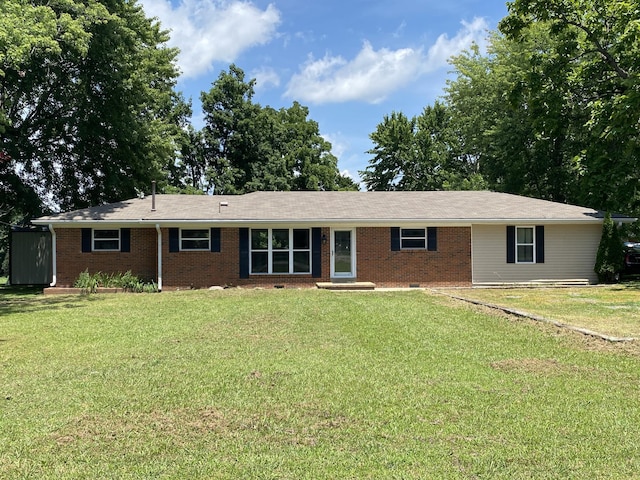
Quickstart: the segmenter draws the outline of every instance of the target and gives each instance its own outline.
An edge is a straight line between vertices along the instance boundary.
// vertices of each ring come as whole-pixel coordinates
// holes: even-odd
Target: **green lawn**
[[[594,331],[606,335],[620,337],[632,337],[640,339],[640,282],[626,282],[617,285],[573,288],[544,288],[450,289],[443,292],[466,298],[527,312],[560,322]]]
[[[26,292],[0,294],[0,479],[156,478],[293,479],[640,478],[640,355],[627,346],[608,344],[544,325],[487,314],[459,302],[419,291],[342,293],[313,290],[229,290],[71,297],[45,297]]]

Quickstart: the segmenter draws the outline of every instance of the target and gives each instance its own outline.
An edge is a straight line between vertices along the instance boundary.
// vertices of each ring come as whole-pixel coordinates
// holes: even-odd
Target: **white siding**
[[[545,264],[508,264],[506,260],[506,225],[477,225],[472,225],[472,253],[473,283],[499,283],[530,282],[542,280],[574,280],[583,279],[593,283],[597,282],[597,277],[593,270],[602,229],[602,224],[574,225],[545,225]]]

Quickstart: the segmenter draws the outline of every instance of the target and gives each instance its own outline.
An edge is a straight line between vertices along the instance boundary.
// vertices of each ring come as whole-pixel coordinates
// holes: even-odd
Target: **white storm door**
[[[355,233],[355,229],[336,229],[331,232],[331,277],[352,278],[356,276],[355,268],[356,262]]]

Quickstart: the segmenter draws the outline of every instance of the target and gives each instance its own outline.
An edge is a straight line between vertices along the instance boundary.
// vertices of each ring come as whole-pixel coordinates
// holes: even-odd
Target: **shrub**
[[[119,288],[129,292],[140,293],[144,292],[149,293],[157,292],[158,288],[156,282],[145,282],[134,275],[130,270],[124,273],[111,273],[97,272],[93,274],[89,274],[88,270],[84,270],[78,277],[74,283],[74,287],[82,289],[83,293],[95,293],[98,287],[115,288]]]
[[[98,278],[94,275],[89,274],[88,269],[84,270],[86,271],[81,272],[77,278],[74,283],[74,287],[82,289],[83,293],[94,293],[99,285]]]
[[[618,230],[611,218],[610,213],[607,213],[603,222],[603,227],[601,240],[598,248],[594,270],[598,277],[599,283],[615,283],[619,278],[623,260],[623,249]]]

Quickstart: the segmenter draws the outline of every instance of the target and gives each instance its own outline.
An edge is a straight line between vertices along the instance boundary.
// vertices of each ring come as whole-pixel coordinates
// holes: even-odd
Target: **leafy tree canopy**
[[[434,106],[427,106],[421,115],[410,119],[401,113],[394,112],[389,116],[385,116],[383,121],[370,136],[375,146],[367,153],[375,156],[369,161],[369,166],[360,173],[368,190],[441,190],[483,188],[484,184],[476,170],[477,165],[473,157],[463,153],[461,139],[453,121],[450,110],[444,103],[436,102]]]
[[[0,203],[0,210],[7,211],[7,205],[25,215],[33,215],[48,207],[67,209],[117,200],[135,195],[137,189],[147,188],[152,178],[159,178],[161,170],[172,161],[174,149],[173,139],[179,132],[178,126],[190,109],[173,90],[177,74],[174,62],[177,51],[164,45],[168,38],[156,22],[146,18],[140,6],[131,0],[4,0],[0,5]]]
[[[331,152],[331,145],[320,136],[318,123],[308,118],[309,110],[295,101],[291,107],[278,110],[253,102],[255,80],[246,81],[244,71],[232,64],[227,71],[222,71],[210,90],[201,94],[201,98],[205,117],[205,128],[200,132],[191,129],[182,147],[181,160],[173,177],[174,187],[189,186],[218,194],[235,194],[261,190],[323,190],[358,189],[354,182],[340,174],[337,168],[337,159]]]
[[[529,72],[543,74],[547,71],[562,68],[563,75],[554,75],[547,81],[549,88],[539,92],[538,99],[549,103],[549,90],[562,91],[562,98],[572,114],[568,118],[573,135],[570,139],[574,144],[570,151],[571,155],[574,189],[571,200],[597,208],[631,213],[640,211],[640,193],[638,189],[640,142],[640,80],[638,68],[638,59],[640,55],[640,11],[636,2],[625,0],[555,0],[551,2],[539,0],[516,0],[509,4],[509,14],[500,24],[500,29],[509,40],[517,43],[526,42],[534,27],[545,26],[552,43],[547,51],[531,51]],[[531,83],[532,91],[537,86]]]

